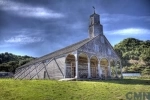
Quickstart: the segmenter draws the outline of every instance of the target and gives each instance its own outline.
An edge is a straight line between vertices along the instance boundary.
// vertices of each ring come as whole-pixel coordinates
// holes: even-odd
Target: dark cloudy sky
[[[104,33],[105,35],[113,46],[122,40],[129,37],[133,37],[142,40],[150,40],[150,0],[0,0],[0,53],[5,52],[9,52],[20,55],[27,55],[31,56],[38,57],[59,49],[86,38],[88,38],[88,33],[89,15],[93,14],[93,10],[92,6],[95,6],[96,10],[96,13],[100,14],[101,19],[101,23],[104,28]]]

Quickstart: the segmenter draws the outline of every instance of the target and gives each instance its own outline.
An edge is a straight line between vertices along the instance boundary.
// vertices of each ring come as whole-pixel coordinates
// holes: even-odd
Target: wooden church
[[[94,12],[90,17],[89,34],[89,38],[83,40],[71,45],[59,50],[55,51],[51,53],[36,59],[24,65],[17,68],[15,74],[15,79],[63,79],[67,78],[84,79],[118,79],[122,78],[122,70],[121,61],[120,59],[109,42],[105,36],[103,32],[103,27],[100,23],[100,15],[96,14],[95,11]]]

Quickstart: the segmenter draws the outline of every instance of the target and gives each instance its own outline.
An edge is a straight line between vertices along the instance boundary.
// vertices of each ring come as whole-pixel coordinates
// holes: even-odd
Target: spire
[[[95,14],[90,15],[90,19],[89,28],[89,37],[92,38],[100,34],[103,34],[103,27],[100,23],[100,15],[96,14],[95,12],[95,8],[93,5],[94,13]]]
[[[95,15],[95,7],[93,5],[94,13]]]

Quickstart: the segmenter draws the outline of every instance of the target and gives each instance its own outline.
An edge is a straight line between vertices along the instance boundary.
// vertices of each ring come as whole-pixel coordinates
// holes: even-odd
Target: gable
[[[101,57],[107,57],[112,58],[119,59],[119,58],[115,52],[111,45],[105,36],[100,34],[99,36],[98,34],[98,36],[94,38],[90,41],[82,46],[77,50],[82,51],[90,53],[97,55],[99,55]]]

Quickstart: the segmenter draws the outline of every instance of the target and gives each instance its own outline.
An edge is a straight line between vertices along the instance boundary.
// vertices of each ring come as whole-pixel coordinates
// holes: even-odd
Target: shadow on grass
[[[111,83],[124,84],[138,85],[150,85],[150,80],[146,80],[136,79],[122,79],[118,80],[106,80],[106,82]]]
[[[119,79],[117,80],[90,80],[88,81],[97,82],[105,82],[110,83],[123,84],[137,85],[150,85],[150,80],[134,79]]]

